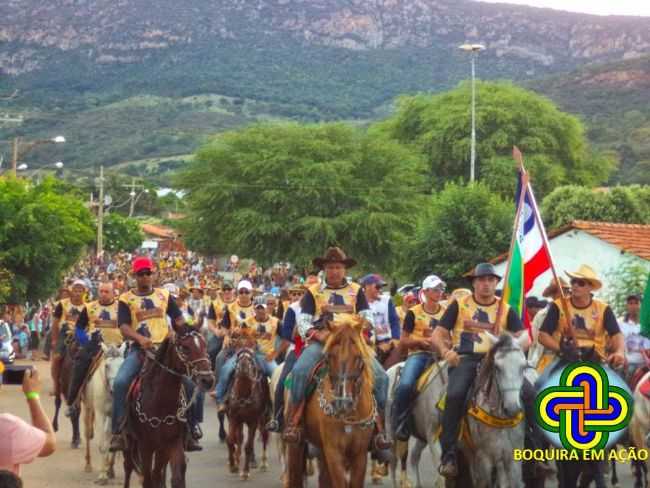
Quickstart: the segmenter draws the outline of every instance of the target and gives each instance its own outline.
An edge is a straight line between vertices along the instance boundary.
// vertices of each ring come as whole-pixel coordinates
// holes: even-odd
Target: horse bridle
[[[158,360],[157,355],[153,352],[149,350],[144,351],[147,358],[151,360],[154,364],[170,374],[177,377],[191,379],[195,377],[208,376],[212,375],[210,360],[206,357],[202,357],[191,361],[184,352],[180,348],[180,344],[178,343],[178,339],[184,339],[190,336],[197,338],[200,341],[205,341],[202,335],[193,329],[191,331],[173,338],[171,342],[176,353],[185,367],[185,373],[181,373],[167,366]],[[207,362],[210,367],[206,370],[196,370],[196,365],[203,362]]]

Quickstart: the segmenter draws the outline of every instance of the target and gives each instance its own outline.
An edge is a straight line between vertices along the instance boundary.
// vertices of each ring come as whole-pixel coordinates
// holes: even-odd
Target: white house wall
[[[607,296],[608,274],[621,265],[630,255],[622,252],[620,248],[580,230],[573,229],[552,239],[549,244],[557,272],[566,279],[565,271],[576,271],[581,264],[586,264],[594,269],[603,282],[603,288],[596,293],[597,296]],[[549,271],[537,279],[530,294],[540,297],[544,289],[550,282],[552,275]],[[497,272],[505,276],[506,268],[506,262],[495,265]],[[641,258],[633,257],[640,260]]]

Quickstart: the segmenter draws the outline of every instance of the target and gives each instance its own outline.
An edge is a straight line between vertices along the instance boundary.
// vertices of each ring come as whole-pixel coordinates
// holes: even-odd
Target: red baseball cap
[[[148,257],[144,256],[139,256],[134,259],[132,263],[132,272],[137,273],[143,270],[154,270],[154,264],[152,260]]]

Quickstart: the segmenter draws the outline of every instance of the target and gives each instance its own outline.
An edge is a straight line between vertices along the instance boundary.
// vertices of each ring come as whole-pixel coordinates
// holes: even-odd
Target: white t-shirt
[[[626,321],[623,317],[619,321],[619,326],[625,338],[626,356],[629,364],[638,365],[644,364],[645,360],[641,352],[644,349],[650,349],[650,340],[640,334],[640,324],[630,321]]]

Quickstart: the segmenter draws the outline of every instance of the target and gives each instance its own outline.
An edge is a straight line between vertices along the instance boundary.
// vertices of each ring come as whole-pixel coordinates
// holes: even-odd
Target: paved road
[[[207,399],[206,412],[206,420],[203,426],[205,436],[202,443],[205,449],[201,452],[189,454],[187,486],[193,488],[242,485],[252,488],[281,488],[279,459],[275,447],[271,446],[269,460],[271,469],[267,472],[253,471],[251,481],[241,482],[238,477],[229,473],[227,467],[227,447],[218,441],[218,424],[215,407]],[[63,416],[57,437],[59,442],[57,451],[50,457],[36,460],[33,464],[22,467],[22,477],[27,488],[86,488],[92,486],[98,472],[84,473],[84,449],[78,450],[71,449],[69,443],[71,436],[70,422]],[[29,420],[29,415],[20,387],[4,386],[0,392],[0,411],[8,411]],[[433,487],[434,472],[431,459],[426,451],[423,455],[422,467],[424,487]],[[44,381],[44,392],[50,392],[49,363],[35,362]],[[624,487],[633,486],[628,466],[621,466],[618,474],[622,477],[620,486]],[[118,458],[116,469],[117,477],[109,486],[121,486],[123,482],[121,458]],[[54,413],[53,399],[44,393],[41,398],[49,415]],[[259,442],[255,450],[259,460],[261,448]],[[313,478],[309,482],[310,487],[318,486]],[[388,479],[384,479],[383,486],[392,486]],[[99,463],[97,456],[94,462],[95,471]],[[93,455],[99,454],[95,445]],[[139,486],[139,483],[133,482],[131,486]],[[372,486],[369,481],[366,486]]]

